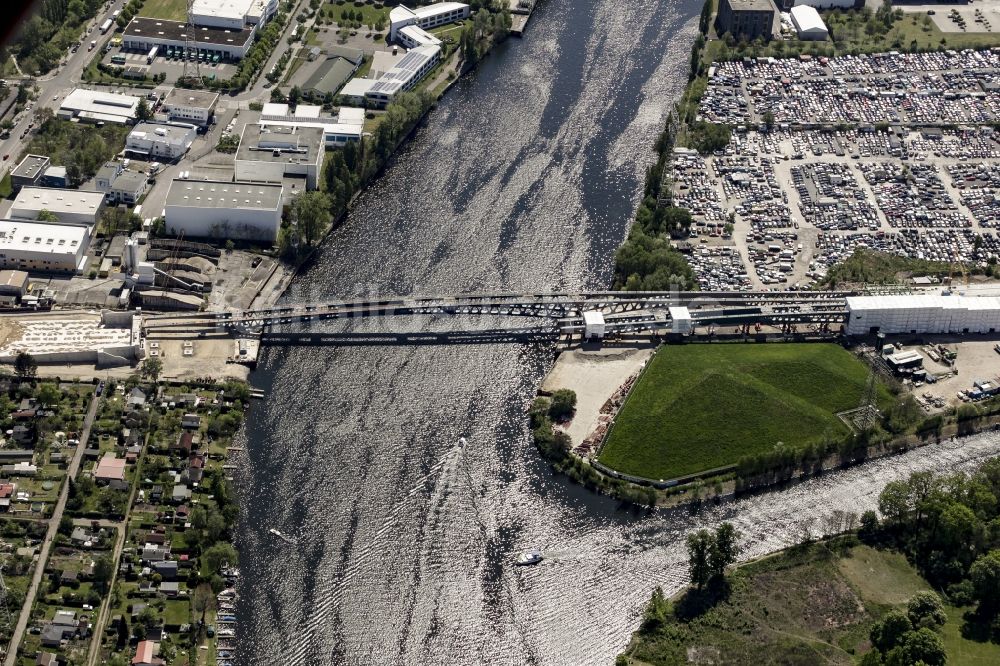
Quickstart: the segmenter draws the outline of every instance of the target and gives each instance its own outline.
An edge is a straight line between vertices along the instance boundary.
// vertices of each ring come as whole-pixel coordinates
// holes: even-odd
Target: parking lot
[[[209,58],[204,58],[199,60],[179,58],[179,54],[168,58],[169,51],[161,51],[149,64],[147,52],[128,51],[122,48],[113,48],[104,54],[101,60],[102,64],[112,67],[120,66],[144,68],[148,66],[148,76],[164,74],[166,81],[172,82],[183,76],[186,63],[192,69],[196,64],[201,75],[223,79],[229,79],[236,71],[236,64],[221,62],[216,62]]]

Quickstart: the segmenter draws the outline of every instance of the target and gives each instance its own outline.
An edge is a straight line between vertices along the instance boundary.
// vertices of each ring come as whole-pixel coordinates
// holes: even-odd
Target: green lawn
[[[900,553],[860,546],[848,549],[821,543],[795,548],[735,569],[730,576],[732,595],[700,615],[687,620],[673,613],[678,604],[669,604],[662,628],[638,631],[625,654],[639,664],[709,663],[738,665],[777,664],[811,666],[816,663],[853,665],[869,649],[868,634],[872,624],[892,608],[905,609],[905,602],[917,591],[931,589],[927,583]],[[947,607],[948,623],[940,630],[950,665],[1000,664],[1000,644],[975,642],[961,637],[963,609]]]
[[[652,478],[668,479],[736,463],[744,455],[769,450],[778,442],[797,447],[822,438],[825,433],[846,434],[846,427],[834,414],[857,406],[867,377],[867,367],[842,348],[832,344],[701,344],[661,347],[618,416],[599,461],[621,472]],[[888,400],[888,393],[883,390],[883,399]]]
[[[139,15],[144,17],[178,21],[184,21],[186,17],[186,0],[145,0],[141,9]]]

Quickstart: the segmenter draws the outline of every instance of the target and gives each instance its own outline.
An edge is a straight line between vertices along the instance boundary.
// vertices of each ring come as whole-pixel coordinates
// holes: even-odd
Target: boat
[[[465,437],[460,437],[459,442],[459,446],[464,447],[467,443],[467,441]]]
[[[520,554],[515,561],[515,565],[520,566],[525,566],[537,564],[544,559],[540,550],[531,550],[529,551],[525,551]]]
[[[270,528],[269,531],[272,534],[279,537],[287,543],[291,544],[295,544],[295,539],[284,534],[275,528]]]

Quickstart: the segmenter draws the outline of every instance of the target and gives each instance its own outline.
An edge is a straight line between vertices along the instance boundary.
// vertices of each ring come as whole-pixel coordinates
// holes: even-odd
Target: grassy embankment
[[[141,10],[140,15],[148,18],[156,18],[165,20],[180,21],[186,21],[187,5],[186,0],[145,0]]]
[[[867,376],[867,368],[844,349],[832,344],[732,345],[718,344],[662,348],[653,359],[618,416],[598,461],[621,472],[653,479],[667,479],[734,464],[743,457],[775,448],[778,442],[797,449],[829,432],[843,437],[849,430],[834,414],[857,407]],[[888,391],[881,387],[882,403],[890,403]]]
[[[699,617],[684,622],[675,617],[673,603],[664,611],[665,622],[659,628],[639,630],[626,652],[625,664],[684,664],[694,655],[703,659],[702,663],[747,664],[777,663],[799,665],[856,663],[858,656],[869,649],[868,632],[872,624],[892,609],[905,607],[905,601],[918,591],[932,588],[901,553],[858,545],[850,538],[798,547],[735,569],[730,576],[731,597]],[[952,664],[983,666],[1000,662],[1000,645],[976,642],[962,638],[963,608],[946,607],[948,621],[939,631]]]

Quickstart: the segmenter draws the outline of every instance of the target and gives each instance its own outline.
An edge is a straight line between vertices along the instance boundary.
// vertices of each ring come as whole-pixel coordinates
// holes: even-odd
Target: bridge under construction
[[[669,292],[598,292],[515,294],[507,293],[375,298],[294,304],[258,310],[143,315],[142,329],[146,337],[213,336],[249,337],[270,345],[322,344],[337,345],[425,344],[464,344],[558,340],[570,342],[591,338],[615,338],[623,335],[636,336],[699,335],[721,333],[748,335],[764,328],[782,334],[806,332],[825,337],[842,334],[847,312],[846,299],[852,292],[824,291],[699,292],[673,291]],[[336,320],[376,318],[397,321],[420,316],[454,320],[446,332],[410,331],[376,333],[330,332],[317,324]],[[490,329],[473,326],[476,319],[489,322]],[[517,321],[496,327],[497,319]]]

